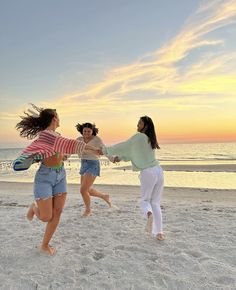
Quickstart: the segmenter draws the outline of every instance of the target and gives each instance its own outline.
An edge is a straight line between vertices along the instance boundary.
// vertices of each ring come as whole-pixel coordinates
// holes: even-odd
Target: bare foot
[[[104,194],[102,198],[103,198],[103,199],[109,206],[110,208],[111,206],[111,204],[110,199],[108,194]]]
[[[166,240],[165,239],[165,235],[163,233],[159,233],[158,235],[157,233],[156,239],[160,241]]]
[[[152,232],[152,228],[153,220],[153,216],[151,212],[148,217],[147,222],[145,227],[146,233],[147,231],[150,235]]]
[[[55,255],[56,251],[55,248],[52,247],[52,246],[46,245],[48,246],[41,246],[41,252],[46,253],[52,256]]]
[[[34,216],[34,210],[33,210],[35,205],[36,204],[32,203],[29,208],[26,216],[29,221],[33,221],[32,220]]]
[[[85,210],[85,211],[82,215],[82,217],[87,217],[92,215],[92,212],[89,210]]]

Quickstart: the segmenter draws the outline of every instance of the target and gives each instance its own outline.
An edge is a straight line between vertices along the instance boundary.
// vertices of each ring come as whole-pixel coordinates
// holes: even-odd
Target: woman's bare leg
[[[153,215],[151,211],[148,211],[147,214],[147,221],[145,229],[150,235],[152,233],[153,221]]]
[[[90,208],[91,201],[90,197],[89,190],[93,183],[96,178],[96,177],[89,174],[88,174],[81,176],[81,184],[80,191],[84,202],[85,208],[85,212],[84,210],[83,216],[86,217],[91,215],[91,206]]]
[[[55,249],[48,245],[58,225],[60,218],[62,212],[65,204],[66,198],[66,193],[61,193],[63,194],[59,194],[54,197],[53,196],[52,211],[52,217],[50,221],[47,224],[45,232],[41,246],[41,250],[48,253],[48,254],[52,255],[55,253]]]
[[[28,210],[27,215],[26,215],[28,220],[31,221],[33,218],[35,214],[34,211],[35,203],[33,202],[30,206]]]
[[[35,202],[32,203],[27,213],[27,218],[30,220],[32,220],[35,214],[37,217],[37,218],[44,222],[47,222],[51,220],[52,216],[52,212],[53,202],[52,197],[45,199],[40,199]]]
[[[102,199],[111,207],[111,203],[109,197],[109,195],[107,194],[105,194],[99,191],[94,188],[91,187],[89,190],[89,192],[90,196],[94,196]]]

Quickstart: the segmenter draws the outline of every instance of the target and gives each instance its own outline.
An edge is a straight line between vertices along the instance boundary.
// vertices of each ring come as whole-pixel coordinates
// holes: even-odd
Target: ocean
[[[156,156],[164,170],[165,182],[165,186],[172,187],[208,188],[225,189],[236,189],[236,143],[199,143],[197,144],[162,144],[161,149],[156,151]],[[101,157],[101,176],[96,179],[95,184],[111,184],[134,185],[139,185],[139,172],[132,172],[130,162],[122,162],[114,164],[104,157]],[[0,181],[21,182],[33,182],[35,173],[39,165],[35,164],[27,171],[18,172],[12,171],[12,162],[19,154],[23,148],[7,148],[5,149],[0,149]],[[79,171],[80,165],[80,160],[77,155],[72,155],[70,159],[65,162],[68,183],[80,183]]]

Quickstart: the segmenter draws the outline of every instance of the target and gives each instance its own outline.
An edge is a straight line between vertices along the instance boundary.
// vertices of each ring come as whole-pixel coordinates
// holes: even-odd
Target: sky
[[[0,1],[0,148],[19,147],[29,143],[21,137],[15,127],[24,111],[30,108],[30,103],[45,108],[56,108],[62,124],[58,130],[65,137],[74,138],[79,135],[74,126],[78,123],[88,122],[95,123],[99,130],[99,135],[107,145],[125,140],[135,133],[140,116],[147,115],[153,119],[159,143],[226,142],[236,141],[236,0],[109,0],[43,0],[39,1],[25,0]]]

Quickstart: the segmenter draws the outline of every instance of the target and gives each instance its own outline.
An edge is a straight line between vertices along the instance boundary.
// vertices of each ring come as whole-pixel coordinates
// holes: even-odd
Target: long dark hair
[[[50,124],[52,120],[57,114],[55,109],[45,109],[38,107],[33,104],[31,104],[31,105],[34,110],[28,108],[28,112],[24,112],[25,116],[21,116],[21,121],[16,125],[16,129],[20,131],[20,136],[22,137],[26,137],[27,139],[31,139],[35,138],[38,133],[39,132],[45,130]]]
[[[97,129],[95,124],[93,124],[86,122],[88,123],[79,124],[79,123],[75,126],[77,130],[77,131],[81,133],[82,136],[83,132],[84,127],[85,128],[89,128],[93,131],[92,135],[96,136],[98,133],[98,127]]]
[[[151,144],[152,149],[160,149],[160,147],[157,141],[156,133],[155,132],[155,128],[153,122],[151,118],[147,116],[143,116],[139,118],[143,121],[145,130],[142,132],[146,134],[149,140],[150,146]]]

